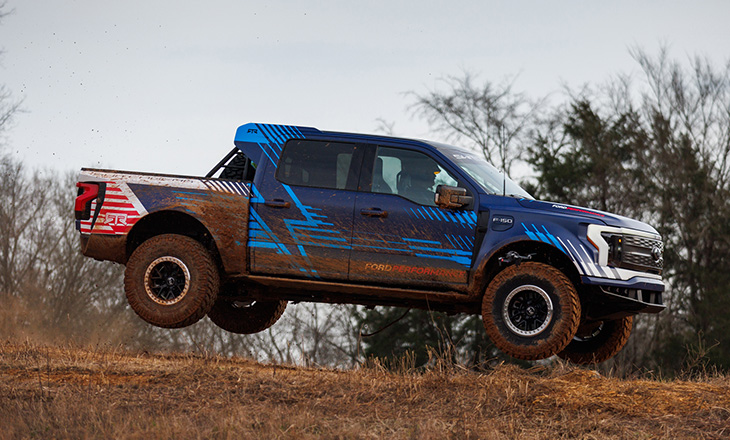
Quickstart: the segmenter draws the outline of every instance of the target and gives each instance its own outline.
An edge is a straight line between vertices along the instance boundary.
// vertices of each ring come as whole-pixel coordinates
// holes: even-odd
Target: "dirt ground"
[[[438,364],[427,371],[390,372],[376,366],[347,371],[264,365],[247,360],[208,356],[132,353],[112,348],[74,348],[7,342],[0,344],[0,438],[101,438],[140,439],[217,438],[232,439],[251,438],[312,439],[327,438],[502,439],[569,438],[573,439],[730,438],[730,377],[716,376],[693,381],[631,380],[604,377],[588,369],[565,367],[525,370],[505,365],[480,373]]]

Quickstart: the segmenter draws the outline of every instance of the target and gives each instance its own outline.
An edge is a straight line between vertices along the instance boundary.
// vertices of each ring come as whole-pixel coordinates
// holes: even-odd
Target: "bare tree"
[[[356,345],[357,343],[355,325],[353,319],[354,306],[348,305],[312,304],[299,304],[286,319],[285,324],[289,326],[291,332],[287,342],[290,347],[295,347],[303,362],[307,365],[353,366],[358,362]]]
[[[0,159],[0,220],[0,289],[7,294],[17,294],[19,285],[31,276],[40,255],[51,239],[51,235],[48,230],[41,227],[43,219],[50,217],[47,207],[49,199],[48,192],[44,190],[42,179],[37,178],[28,178],[21,163],[15,160],[8,154]]]
[[[207,319],[202,320],[192,326],[179,330],[157,329],[149,330],[143,344],[136,347],[180,351],[196,350],[204,354],[213,353],[228,356],[242,356],[266,362],[347,368],[356,365],[359,360],[357,346],[358,342],[357,333],[354,327],[353,312],[355,306],[304,303],[289,306],[286,312],[274,326],[262,332],[249,335],[240,335],[227,332],[217,327]],[[164,340],[157,337],[164,335]]]
[[[0,295],[12,295],[16,290],[15,271],[24,272],[28,270],[28,259],[23,254],[27,252],[21,238],[28,228],[32,220],[27,214],[33,210],[31,206],[34,202],[28,188],[24,185],[25,179],[23,167],[8,154],[3,151],[4,143],[4,136],[14,116],[19,110],[20,103],[13,101],[10,93],[4,85],[0,84],[0,202],[0,267]],[[3,2],[0,5],[0,21],[9,14],[5,9],[7,3]]]
[[[377,122],[376,131],[383,133],[388,136],[396,136],[395,125],[395,121],[389,121],[383,118],[377,118],[376,121]]]
[[[46,341],[104,342],[119,343],[132,337],[136,325],[121,288],[122,266],[99,262],[83,257],[79,250],[79,239],[73,220],[74,177],[70,174],[63,178],[56,174],[38,171],[27,172],[20,163],[6,155],[0,163],[0,288],[4,297],[3,324],[5,335],[35,336]]]
[[[7,131],[13,118],[20,110],[21,101],[14,100],[9,90],[2,84],[0,84],[0,153],[2,145],[4,133]],[[0,2],[0,21],[12,12],[6,11],[6,2]],[[2,47],[0,48],[0,57],[3,53]]]
[[[412,92],[408,93],[415,101],[411,107],[414,114],[425,119],[433,129],[446,135],[447,139],[454,142],[466,140],[473,148],[482,151],[487,160],[509,172],[514,161],[520,157],[522,152],[522,137],[528,134],[528,127],[541,103],[533,103],[522,93],[513,92],[514,79],[498,84],[488,81],[476,86],[474,78],[471,74],[465,73],[460,77],[451,76],[443,79],[446,91],[434,90],[423,94]]]

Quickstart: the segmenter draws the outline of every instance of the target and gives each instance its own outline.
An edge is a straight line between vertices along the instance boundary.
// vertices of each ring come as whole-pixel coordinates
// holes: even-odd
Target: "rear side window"
[[[336,189],[351,189],[356,187],[357,177],[351,170],[352,161],[355,149],[355,144],[305,140],[292,140],[287,142],[282,152],[276,175],[277,180],[288,185],[303,186]]]

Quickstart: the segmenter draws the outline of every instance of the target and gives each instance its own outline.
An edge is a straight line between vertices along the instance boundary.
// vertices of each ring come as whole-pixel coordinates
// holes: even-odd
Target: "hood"
[[[611,213],[587,208],[558,203],[541,201],[526,199],[521,199],[517,202],[522,206],[529,209],[558,213],[566,215],[585,218],[600,221],[604,223],[608,226],[632,229],[654,234],[659,235],[655,229],[646,223],[626,217]]]

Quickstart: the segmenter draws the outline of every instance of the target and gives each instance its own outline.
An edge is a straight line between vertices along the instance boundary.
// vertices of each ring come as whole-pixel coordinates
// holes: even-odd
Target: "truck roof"
[[[407,144],[412,145],[417,144],[441,151],[448,150],[455,151],[474,152],[464,148],[426,140],[382,135],[329,131],[322,131],[313,127],[259,123],[248,123],[237,128],[234,142],[265,144],[274,143],[281,147],[288,140],[294,138],[320,138],[335,139],[345,141],[354,141],[374,143],[385,142],[392,144]]]

